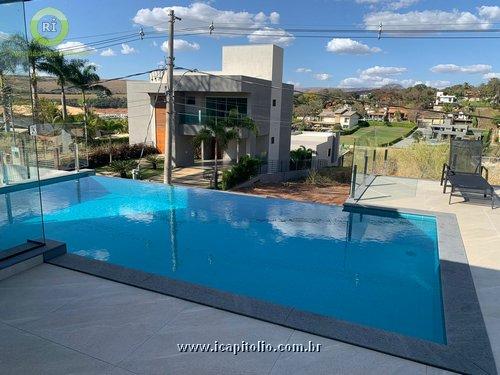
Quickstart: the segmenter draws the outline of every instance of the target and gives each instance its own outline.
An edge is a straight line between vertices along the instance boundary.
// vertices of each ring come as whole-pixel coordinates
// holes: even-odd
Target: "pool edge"
[[[344,342],[432,366],[461,373],[482,374],[497,374],[496,366],[474,285],[457,221],[455,215],[418,210],[400,210],[383,207],[355,204],[351,205],[369,210],[387,210],[435,217],[437,224],[443,305],[447,344],[443,345],[399,334],[360,325],[294,309],[161,276],[103,262],[73,254],[67,254],[49,261],[52,264],[133,286],[254,318],[328,338]]]

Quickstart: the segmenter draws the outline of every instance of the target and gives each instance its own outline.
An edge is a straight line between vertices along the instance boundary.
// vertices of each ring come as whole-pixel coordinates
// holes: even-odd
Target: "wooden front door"
[[[165,153],[165,142],[166,120],[166,110],[165,106],[158,106],[158,104],[155,108],[155,112],[156,134],[156,147],[161,153]]]

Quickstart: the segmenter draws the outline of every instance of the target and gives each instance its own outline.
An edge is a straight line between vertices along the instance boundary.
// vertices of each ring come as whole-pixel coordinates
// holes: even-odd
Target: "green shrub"
[[[369,127],[370,125],[371,124],[367,121],[363,120],[359,120],[357,126],[360,127]]]
[[[360,129],[360,127],[358,124],[357,126],[351,129],[343,130],[341,131],[341,135],[349,135],[354,133]]]
[[[249,156],[243,156],[231,169],[223,171],[222,178],[222,189],[227,190],[232,188],[237,185],[242,183],[257,175],[261,164],[261,160],[257,158]]]
[[[153,170],[156,170],[160,161],[160,159],[158,155],[153,154],[146,156],[146,160],[150,163]]]
[[[137,167],[137,163],[133,160],[115,160],[117,161],[113,161],[110,165],[110,169],[114,172],[119,173],[121,178],[127,178],[132,170]]]
[[[119,144],[110,146],[99,146],[90,150],[89,155],[89,168],[98,168],[109,164],[110,158],[110,153],[114,161],[137,159],[140,157],[143,146],[142,144],[136,144],[132,145],[126,144]],[[158,153],[157,149],[152,146],[144,146],[144,151],[143,156],[145,156]]]

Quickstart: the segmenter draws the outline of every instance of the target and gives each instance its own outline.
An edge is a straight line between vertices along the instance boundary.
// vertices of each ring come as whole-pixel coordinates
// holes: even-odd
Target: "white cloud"
[[[439,64],[433,67],[429,70],[434,73],[452,73],[475,74],[484,74],[492,71],[492,66],[484,64],[478,64],[466,66],[459,66],[455,64]]]
[[[120,52],[125,55],[132,54],[136,53],[137,51],[132,47],[127,44],[124,43],[120,45],[122,47]]]
[[[174,50],[177,51],[196,51],[200,49],[200,45],[199,44],[195,42],[191,43],[185,40],[181,39],[174,39]],[[166,41],[162,43],[161,48],[166,54],[169,50],[169,43]]]
[[[496,21],[500,20],[500,6],[482,6],[478,8],[478,12],[480,16],[491,21]]]
[[[452,29],[456,30],[471,29],[487,29],[492,26],[490,22],[484,18],[481,18],[469,12],[459,12],[457,9],[449,12],[438,10],[427,10],[423,11],[414,11],[405,13],[401,13],[390,11],[373,12],[364,16],[364,20],[365,28],[371,30],[378,30],[381,21],[384,29],[410,30],[427,29],[432,25],[432,29]]]
[[[419,81],[409,80],[407,81],[412,82],[412,84],[408,86],[414,86],[420,84],[425,84],[426,86],[433,87],[438,89],[442,89],[448,87],[452,85],[450,81],[444,80],[437,80],[433,81],[431,80],[423,81]]]
[[[313,71],[310,68],[300,67],[295,70],[298,73],[309,73]]]
[[[488,80],[494,78],[500,79],[500,72],[491,72],[483,75],[483,79]]]
[[[378,5],[389,9],[396,10],[408,7],[413,5],[419,2],[421,0],[400,0],[396,1],[390,0],[357,0],[355,1],[359,4],[366,4],[372,6],[370,7],[374,7]]]
[[[301,85],[301,83],[300,82],[292,81],[286,81],[287,84],[290,84],[295,86],[296,87],[300,87]]]
[[[186,7],[182,6],[162,7],[164,8],[156,7],[152,9],[139,9],[133,19],[135,23],[145,26],[152,26],[159,30],[165,31],[168,24],[168,14],[171,8],[177,16],[183,19],[179,23],[184,28],[196,28],[200,30],[206,31],[209,25],[213,22],[215,26],[215,30],[217,33],[217,26],[248,27],[257,28],[269,24],[275,24],[279,22],[280,15],[276,12],[272,12],[268,15],[262,12],[256,13],[257,14],[244,11],[221,10],[213,7],[207,3],[199,2],[195,2]]]
[[[410,79],[405,79],[399,80],[391,77],[371,76],[360,76],[358,77],[352,77],[344,79],[340,82],[339,87],[344,88],[379,88],[388,85],[400,85],[404,87],[409,87],[414,86],[420,84],[424,84],[428,86],[440,89],[447,87],[451,85],[450,81],[441,80],[431,81],[425,81]]]
[[[400,9],[409,7],[419,2],[421,0],[398,0],[400,1],[395,1],[388,4],[388,8],[395,10],[399,10]]]
[[[108,57],[115,56],[116,54],[114,50],[110,48],[108,48],[104,50],[99,54],[104,57]]]
[[[381,52],[381,49],[377,47],[370,47],[367,45],[351,39],[344,39],[334,38],[329,41],[326,47],[327,51],[340,54],[345,54],[364,55],[368,54]]]
[[[366,69],[361,72],[361,76],[385,76],[396,75],[401,74],[407,71],[407,68],[403,67],[395,67],[387,66],[389,67],[379,66],[376,66]]]
[[[254,43],[261,43],[265,44],[270,43],[279,45],[283,47],[289,46],[293,42],[295,38],[291,33],[289,33],[282,29],[271,28],[269,27],[265,27],[255,31],[251,33],[248,37],[249,42]]]
[[[57,46],[56,49],[66,55],[81,54],[90,54],[96,52],[96,49],[81,42],[75,41],[68,41]]]
[[[332,75],[327,73],[318,73],[313,75],[313,77],[317,80],[324,81],[328,80],[332,78]]]
[[[379,66],[374,66],[359,72],[359,77],[350,77],[342,80],[339,86],[345,88],[372,88],[381,87],[390,84],[400,84],[404,86],[412,85],[413,81],[411,80],[399,80],[393,77],[407,72],[407,68],[403,67]]]
[[[269,16],[269,19],[272,24],[278,24],[280,20],[280,14],[276,12],[271,12]]]

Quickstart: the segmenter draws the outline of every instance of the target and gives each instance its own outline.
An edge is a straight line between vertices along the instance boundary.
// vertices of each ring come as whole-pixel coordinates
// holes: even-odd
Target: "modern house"
[[[174,72],[175,108],[175,124],[173,144],[173,160],[176,166],[190,166],[194,164],[195,156],[194,138],[207,122],[226,117],[230,111],[235,111],[254,120],[258,128],[258,133],[254,134],[247,131],[241,132],[239,141],[231,141],[221,158],[227,161],[236,161],[239,156],[246,155],[258,156],[271,161],[289,161],[291,128],[293,105],[293,85],[283,83],[283,49],[275,45],[246,45],[244,46],[224,46],[222,50],[222,70],[215,72]],[[144,142],[155,145],[162,153],[165,149],[166,109],[165,95],[156,93],[164,93],[165,89],[162,85],[166,84],[166,74],[159,70],[151,73],[149,82],[131,81],[127,82],[127,94],[130,143],[135,144]],[[201,146],[201,159],[214,159],[214,144]]]
[[[456,96],[452,95],[445,95],[444,92],[439,91],[439,92],[436,93],[436,96],[435,105],[438,106],[445,104],[452,104],[457,102],[457,100]]]
[[[337,165],[339,156],[340,142],[340,132],[319,132],[305,131],[297,134],[292,134],[291,139],[291,150],[299,149],[302,145],[307,149],[312,149],[314,152],[314,157],[319,160],[324,161],[328,165]]]
[[[452,118],[447,118],[442,125],[430,125],[431,133],[431,138],[440,141],[450,139],[467,139],[480,140],[482,136],[482,131],[479,129],[472,128],[468,125],[464,124],[454,124]]]

